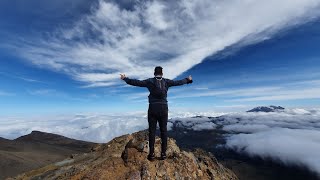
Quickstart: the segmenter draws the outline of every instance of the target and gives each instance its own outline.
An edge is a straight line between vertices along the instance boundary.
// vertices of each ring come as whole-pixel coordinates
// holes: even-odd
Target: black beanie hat
[[[162,75],[162,69],[164,69],[160,66],[156,66],[158,67],[155,67],[154,71],[154,75]]]

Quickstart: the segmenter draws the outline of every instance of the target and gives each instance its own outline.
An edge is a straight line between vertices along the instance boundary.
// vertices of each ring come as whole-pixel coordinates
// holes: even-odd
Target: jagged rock
[[[132,180],[149,179],[205,179],[228,180],[234,180],[238,179],[232,171],[222,166],[212,154],[198,148],[192,152],[181,151],[174,139],[168,138],[167,160],[160,160],[161,144],[160,138],[156,136],[155,147],[155,153],[157,158],[153,161],[147,160],[148,150],[148,132],[145,130],[117,137],[105,144],[99,144],[89,153],[76,155],[69,159],[22,174],[12,179],[128,179]]]

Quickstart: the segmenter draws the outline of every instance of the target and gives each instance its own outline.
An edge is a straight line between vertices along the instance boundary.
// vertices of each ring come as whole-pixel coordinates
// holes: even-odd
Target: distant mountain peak
[[[8,141],[10,140],[0,137],[0,142],[3,141]]]
[[[27,134],[23,136],[19,137],[16,139],[14,140],[21,141],[37,141],[46,142],[58,141],[63,140],[63,141],[71,139],[66,137],[65,137],[61,135],[50,133],[33,130],[30,134]]]
[[[93,148],[91,153],[78,154],[59,162],[17,176],[16,179],[209,179],[236,180],[238,179],[234,173],[220,164],[212,154],[201,149],[197,149],[192,152],[188,152],[181,150],[177,145],[174,139],[168,137],[167,159],[163,160],[158,159],[161,149],[161,141],[159,137],[156,137],[155,146],[155,151],[156,159],[152,161],[147,160],[148,148],[148,131],[144,130],[131,134],[127,134],[116,138],[105,144],[100,144]]]
[[[271,112],[282,111],[286,108],[284,108],[280,106],[277,106],[272,105],[268,106],[259,106],[252,109],[246,112]]]

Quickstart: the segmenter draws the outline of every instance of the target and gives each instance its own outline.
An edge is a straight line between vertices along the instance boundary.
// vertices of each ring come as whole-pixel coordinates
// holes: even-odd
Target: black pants
[[[159,122],[160,131],[161,139],[161,152],[165,153],[167,148],[167,131],[168,111],[168,105],[166,104],[149,104],[148,114],[149,134],[149,153],[153,153],[154,151],[155,138],[157,122]]]

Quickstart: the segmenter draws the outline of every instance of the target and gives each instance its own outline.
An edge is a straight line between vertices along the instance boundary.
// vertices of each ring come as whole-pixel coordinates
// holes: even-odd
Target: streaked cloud
[[[1,90],[0,91],[0,96],[12,96],[16,94],[9,92]]]
[[[28,82],[37,83],[45,83],[45,82],[38,80],[37,80],[33,78],[26,77],[19,75],[13,74],[15,73],[0,72],[0,75],[11,78],[21,80]]]
[[[204,58],[222,50],[229,46],[236,44],[241,46],[262,41],[269,38],[278,31],[308,22],[318,17],[320,1],[315,0],[293,1],[286,0],[280,1],[241,1],[237,0],[227,1],[209,0],[191,1],[135,1],[130,9],[121,7],[116,1],[106,1],[100,0],[98,5],[90,15],[84,16],[67,28],[58,28],[45,37],[35,37],[31,39],[24,39],[16,44],[7,45],[19,52],[19,55],[38,66],[65,73],[80,81],[87,83],[86,87],[95,87],[119,85],[119,73],[125,73],[130,77],[145,78],[152,76],[154,66],[159,65],[163,66],[165,75],[169,78],[174,78],[197,64],[201,63]]]
[[[225,98],[225,101],[233,102],[256,101],[269,101],[286,100],[309,99],[320,99],[320,80],[308,80],[304,81],[285,83],[278,85],[266,86],[244,87],[245,88],[229,89],[215,90],[211,88],[205,89],[196,89],[190,93],[185,93],[182,95],[174,95],[170,98],[175,99],[193,97],[221,97]]]
[[[54,89],[38,89],[34,90],[29,90],[28,93],[32,95],[36,95],[49,96],[61,96],[66,97],[66,94],[64,93],[62,93]]]
[[[79,97],[75,95],[58,90],[54,89],[33,89],[31,90],[27,90],[27,93],[33,96],[42,97],[55,98],[67,100],[76,101],[85,101],[83,102],[89,101],[92,99],[97,98],[91,95],[90,94],[85,97]]]

